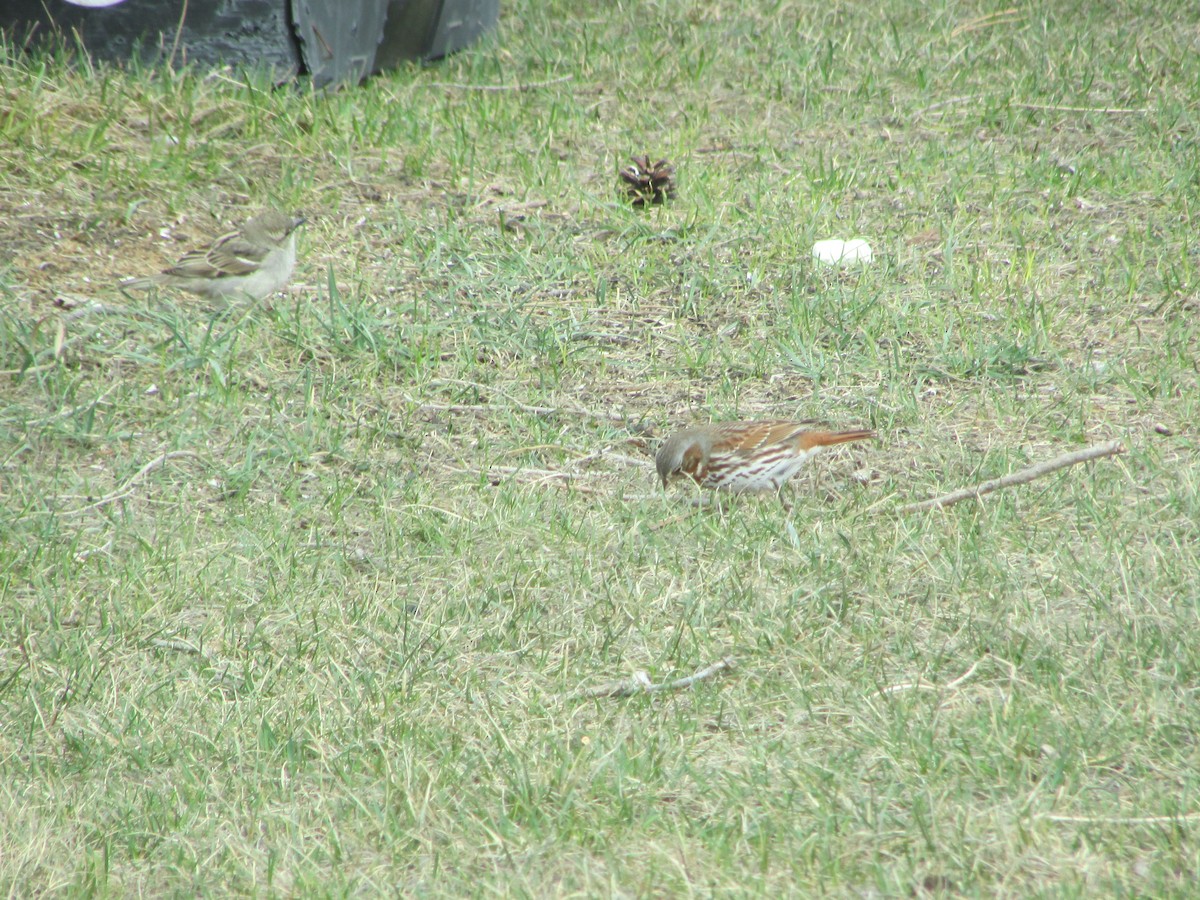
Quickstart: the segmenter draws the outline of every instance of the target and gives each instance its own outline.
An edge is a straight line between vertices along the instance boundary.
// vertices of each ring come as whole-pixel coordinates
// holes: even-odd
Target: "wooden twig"
[[[172,459],[189,457],[198,458],[199,454],[186,450],[178,450],[165,453],[146,464],[123,483],[120,488],[94,502],[78,508],[61,513],[62,516],[80,515],[91,510],[100,508],[113,502],[130,496],[132,486],[152,471]]]
[[[701,669],[689,676],[658,684],[653,683],[645,671],[638,671],[630,678],[607,683],[575,692],[569,699],[582,699],[602,697],[623,697],[641,693],[655,693],[686,688],[698,682],[725,671],[732,671],[736,666],[736,660],[732,657],[726,657]]]
[[[527,476],[537,481],[545,481],[558,480],[569,481],[582,476],[580,474],[555,470],[543,469],[527,466],[514,466],[492,465],[480,471],[488,478],[494,474],[502,476]]]
[[[1047,821],[1061,823],[1073,823],[1107,825],[1166,825],[1185,822],[1197,821],[1200,817],[1199,812],[1157,816],[1079,816],[1052,814],[1045,814],[1038,817]]]
[[[1018,7],[1012,7],[1007,9],[988,14],[969,20],[953,29],[951,33],[951,38],[956,38],[962,34],[989,27],[1005,24],[1010,24],[1021,20],[1025,16]]]
[[[942,508],[967,499],[976,498],[999,489],[1026,483],[1059,469],[1092,460],[1122,453],[1124,449],[1119,441],[1113,441],[1066,454],[1045,462],[1039,463],[1008,475],[971,487],[958,490],[942,496],[901,506],[898,512],[907,513],[933,508]]]
[[[203,650],[198,646],[188,641],[179,639],[166,639],[156,638],[149,641],[152,647],[159,649],[204,656],[208,656],[207,651]]]
[[[1041,111],[1093,113],[1115,115],[1145,115],[1151,111],[1147,108],[1088,107],[1038,104],[1033,103],[1012,101],[1009,105],[1019,108]]]
[[[611,421],[627,424],[630,417],[614,412],[590,410],[577,406],[555,407],[535,406],[522,403],[509,395],[499,388],[461,379],[437,379],[430,384],[460,386],[487,393],[493,393],[508,400],[508,404],[458,404],[420,403],[417,407],[423,411],[482,412],[511,409],[536,415],[551,415],[568,414],[582,416],[602,421]],[[406,399],[413,403],[418,403],[412,396],[405,394]]]
[[[1095,107],[1088,107],[1057,105],[1039,104],[1013,100],[1007,102],[1010,107],[1039,111],[1078,113],[1092,113],[1110,115],[1143,115],[1148,113],[1150,109],[1142,108]],[[944,100],[918,110],[912,114],[914,118],[950,106],[968,102],[981,102],[989,99],[978,95],[962,95]]]
[[[173,638],[158,638],[150,640],[150,645],[156,649],[200,656],[213,671],[214,681],[227,691],[236,692],[244,683],[243,677],[233,671],[233,662],[218,657],[206,648],[186,640]]]
[[[483,472],[490,481],[493,475],[505,476],[518,483],[537,485],[552,485],[583,494],[598,494],[597,489],[578,482],[582,478],[593,477],[588,473],[575,473],[516,466],[491,466]]]
[[[962,675],[940,688],[932,683],[923,683],[919,680],[914,682],[906,682],[888,686],[879,690],[877,694],[884,696],[910,690],[938,691],[943,690],[949,691],[955,689],[973,676],[982,659],[978,660]]]
[[[574,407],[550,407],[534,406],[513,402],[506,404],[456,404],[425,402],[419,404],[417,408],[423,412],[483,412],[516,411],[536,415],[557,415],[566,414],[606,421],[627,422],[626,417],[611,413],[596,412]]]
[[[576,473],[536,468],[525,466],[505,466],[493,465],[483,469],[474,469],[457,466],[443,465],[442,471],[485,477],[494,484],[498,484],[503,477],[519,483],[539,485],[547,484],[570,489],[578,493],[589,494],[599,493],[596,489],[578,482],[594,476],[586,472]]]
[[[612,451],[611,447],[605,447],[600,450],[577,458],[570,463],[571,467],[581,468],[601,459],[607,459],[637,468],[653,468],[653,461],[633,457]]]
[[[461,83],[439,82],[429,82],[427,86],[462,90],[492,92],[514,91],[521,92],[550,86],[572,80],[574,76],[569,74],[560,77],[541,81],[519,83],[511,85],[490,84],[476,85]]]

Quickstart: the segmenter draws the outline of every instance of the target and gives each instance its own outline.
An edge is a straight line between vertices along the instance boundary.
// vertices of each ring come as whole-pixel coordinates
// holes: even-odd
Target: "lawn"
[[[1194,206],[1200,211],[1200,36],[1192,4],[683,2],[504,2],[498,31],[460,55],[322,94],[238,68],[123,69],[0,45],[0,891],[14,895],[827,896],[1190,897],[1200,871],[1200,300]],[[698,503],[695,488],[659,485],[652,455],[674,427],[742,418],[797,418],[880,435],[821,455],[782,494]],[[152,273],[269,204],[307,217],[292,285],[265,302],[221,308],[184,293],[122,294],[119,279]],[[903,507],[1111,440],[1125,451],[937,510]],[[618,190],[617,171],[642,152],[677,165],[677,191],[666,203],[634,209]],[[811,257],[817,239],[866,238],[875,255],[868,265],[824,267]],[[664,688],[621,696],[597,689],[631,680]]]

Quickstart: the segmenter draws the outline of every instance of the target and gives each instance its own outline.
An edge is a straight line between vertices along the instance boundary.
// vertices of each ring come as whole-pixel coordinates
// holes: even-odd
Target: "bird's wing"
[[[199,250],[186,254],[176,265],[164,271],[170,275],[185,277],[218,278],[252,274],[258,270],[268,251],[245,240],[239,232],[233,232],[217,239],[207,251]]]
[[[797,435],[805,431],[810,423],[787,420],[763,420],[765,421],[728,423],[727,427],[721,429],[724,436],[735,440],[736,446],[729,448],[739,456],[748,458],[764,447],[788,443],[795,439]]]

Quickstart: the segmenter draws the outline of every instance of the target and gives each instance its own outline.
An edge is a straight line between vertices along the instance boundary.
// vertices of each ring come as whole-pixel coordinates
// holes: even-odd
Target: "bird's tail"
[[[124,279],[118,283],[118,287],[123,290],[144,290],[159,286],[161,282],[156,276],[149,276]]]
[[[807,450],[819,447],[835,445],[847,442],[876,438],[876,434],[873,430],[865,429],[855,429],[857,430],[833,431],[806,431],[799,435],[798,445],[800,449]]]

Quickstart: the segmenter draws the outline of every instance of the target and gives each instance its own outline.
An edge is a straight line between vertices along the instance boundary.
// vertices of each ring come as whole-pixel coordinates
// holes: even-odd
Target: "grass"
[[[437,65],[407,67],[335,93],[272,87],[265,72],[124,70],[6,47],[0,57],[0,371],[0,886],[11,894],[277,894],[1190,896],[1197,874],[1200,592],[1196,244],[1197,49],[1190,6],[1035,4],[999,14],[988,5],[645,3],[615,5],[506,3],[497,35]],[[650,460],[663,433],[696,420],[791,416],[879,429],[882,439],[826,455],[789,489],[794,507],[752,498],[701,509],[656,486]],[[253,309],[219,311],[185,295],[125,299],[115,281],[155,270],[268,202],[308,216],[290,290]],[[1129,452],[938,512],[902,516],[900,506],[1112,438]],[[641,151],[679,165],[679,194],[661,208],[630,210],[615,191],[617,167]],[[730,654],[739,668],[682,692],[572,701],[575,690],[645,670],[655,682],[681,677]],[[815,239],[860,236],[871,241],[877,261],[857,271],[821,269],[809,256]]]

